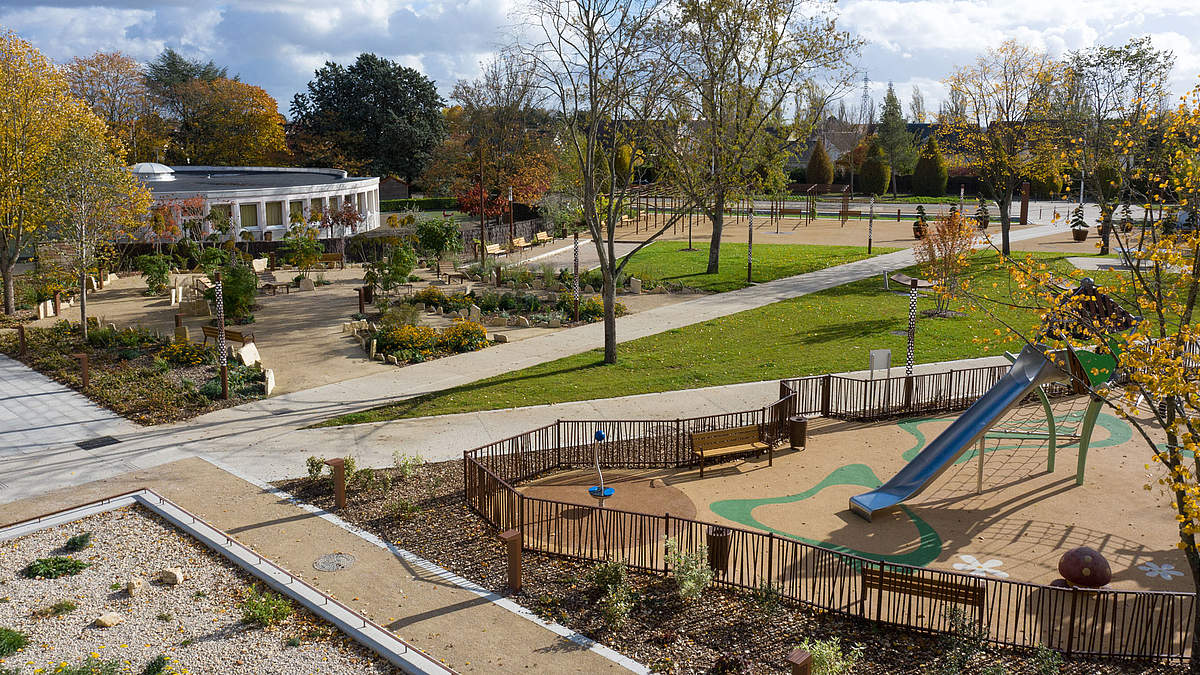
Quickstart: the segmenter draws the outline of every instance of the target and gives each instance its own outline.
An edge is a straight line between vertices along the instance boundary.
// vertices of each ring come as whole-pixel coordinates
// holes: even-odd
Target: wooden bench
[[[901,285],[906,289],[911,288],[911,284],[914,279],[917,283],[917,288],[921,290],[930,290],[934,288],[933,282],[922,279],[915,279],[901,273],[895,273],[889,277],[891,281]]]
[[[225,337],[227,341],[237,342],[243,345],[255,342],[253,333],[225,328]],[[209,338],[217,340],[219,332],[217,327],[206,325],[201,326],[204,337],[204,344],[206,345]]]
[[[345,263],[344,254],[340,253],[321,254],[318,259],[318,262],[328,269],[335,265],[340,269],[345,269]]]
[[[540,231],[534,234],[534,243],[539,244],[552,242],[552,238],[545,231]]]
[[[517,250],[522,250],[534,246],[528,242],[524,237],[519,237],[512,240],[512,247]]]
[[[485,254],[490,255],[497,256],[506,254],[506,252],[500,244],[488,244],[485,249]]]
[[[861,602],[867,602],[866,591],[877,590],[875,620],[897,621],[897,619],[882,616],[884,603],[883,599],[884,591],[968,606],[976,610],[981,618],[986,604],[986,587],[981,581],[936,578],[865,566],[862,571],[863,595]]]
[[[773,464],[773,451],[771,445],[761,441],[761,435],[758,425],[749,425],[713,431],[693,432],[690,435],[693,454],[700,459],[700,477],[703,477],[705,459],[752,452],[758,455],[765,449],[769,454],[769,464]]]
[[[456,279],[460,283],[464,283],[468,280],[466,274],[456,269],[452,263],[439,263],[437,271],[438,277],[445,276],[448,283],[454,283]]]
[[[290,283],[282,283],[278,282],[274,274],[265,270],[257,274],[257,275],[264,293],[269,291],[273,295],[277,295],[278,289],[283,288],[286,294],[290,294]]]

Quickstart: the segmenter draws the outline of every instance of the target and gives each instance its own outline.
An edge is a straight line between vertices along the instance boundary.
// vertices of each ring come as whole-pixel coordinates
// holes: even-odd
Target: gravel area
[[[140,673],[159,654],[175,660],[180,673],[256,673],[285,675],[315,673],[397,673],[390,664],[296,604],[292,616],[266,629],[244,623],[239,605],[255,579],[160,518],[135,505],[39,532],[0,545],[0,625],[28,635],[28,644],[19,652],[0,660],[0,669],[17,668],[25,674],[65,662],[73,665],[90,656],[122,662],[122,672]],[[50,579],[27,579],[20,573],[34,559],[68,555],[91,565],[76,575]],[[62,549],[68,537],[91,531],[91,546],[72,555]],[[185,579],[176,586],[157,580],[159,571],[173,567],[182,568]],[[39,618],[40,611],[62,601],[73,603],[75,608],[58,616]],[[113,611],[125,620],[109,629],[96,626],[95,619]],[[125,588],[132,575],[145,578],[149,584],[132,598]]]
[[[748,592],[711,586],[698,601],[682,602],[672,581],[661,576],[630,572],[634,604],[628,623],[616,631],[606,626],[598,602],[602,594],[590,576],[595,564],[527,551],[523,557],[523,590],[514,594],[505,585],[506,557],[493,528],[471,511],[464,502],[462,461],[421,464],[407,479],[396,469],[375,469],[373,480],[353,483],[347,493],[347,508],[337,515],[485,587],[509,597],[547,619],[561,623],[663,673],[785,673],[785,656],[805,639],[840,638],[846,646],[863,646],[863,653],[853,673],[889,675],[949,672],[1001,674],[1050,673],[1094,674],[1175,673],[1185,669],[1165,665],[1122,661],[1068,660],[1058,669],[1040,669],[1036,655],[1013,649],[985,648],[960,670],[947,669],[945,653],[953,645],[943,638],[887,628],[783,601],[768,611]],[[275,485],[312,504],[334,511],[330,478],[282,480]]]

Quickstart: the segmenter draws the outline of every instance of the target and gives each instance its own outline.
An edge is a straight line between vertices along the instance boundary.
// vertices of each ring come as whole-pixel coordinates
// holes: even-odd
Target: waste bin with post
[[[808,424],[808,417],[800,415],[789,418],[789,426],[790,444],[793,449],[799,449],[806,447],[806,443]]]
[[[708,556],[708,563],[713,572],[722,577],[726,576],[731,545],[732,530],[718,525],[709,526],[706,533]]]

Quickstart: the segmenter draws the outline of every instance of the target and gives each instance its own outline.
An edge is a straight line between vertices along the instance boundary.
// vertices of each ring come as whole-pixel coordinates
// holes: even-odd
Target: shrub
[[[428,288],[423,288],[412,295],[412,302],[423,302],[428,307],[440,307],[446,303],[446,295],[441,289],[436,286],[431,286]]]
[[[678,542],[672,538],[666,540],[666,558],[670,568],[671,575],[675,581],[680,597],[686,601],[698,598],[712,581],[713,573],[707,562],[707,546],[702,544],[694,552],[686,552],[682,550]]]
[[[380,210],[385,212],[392,211],[398,212],[410,209],[416,209],[420,211],[447,211],[457,209],[458,200],[452,197],[448,198],[433,197],[431,198],[419,198],[384,200],[380,200]]]
[[[136,268],[146,280],[148,295],[160,295],[166,290],[170,283],[170,260],[166,255],[139,255],[134,262]]]
[[[232,263],[222,268],[223,301],[226,317],[236,320],[251,317],[253,310],[258,278],[251,268],[237,263]],[[205,291],[206,300],[215,301],[215,289],[209,289]]]
[[[917,195],[935,197],[940,197],[946,194],[948,175],[946,164],[938,146],[935,137],[931,136],[921,150],[912,177],[913,190]]]
[[[229,264],[230,257],[228,252],[221,248],[217,247],[208,247],[203,250],[199,257],[199,265],[207,275],[211,278],[217,270]]]
[[[590,576],[593,583],[602,590],[606,590],[612,587],[626,585],[628,584],[628,573],[626,564],[616,561],[610,561],[597,564],[592,570]]]
[[[416,227],[416,236],[421,252],[425,255],[441,259],[446,253],[462,251],[462,234],[456,222],[451,218],[432,218],[419,222]]]
[[[412,477],[416,473],[417,467],[424,463],[424,459],[417,455],[411,455],[403,454],[398,451],[394,451],[392,456],[394,465],[397,469],[399,474],[402,479],[406,480]]]
[[[306,225],[293,225],[289,229],[287,234],[279,249],[283,259],[303,272],[306,277],[308,271],[315,265],[324,249],[322,245],[317,238],[317,230]]]
[[[217,358],[216,349],[199,344],[187,342],[175,342],[168,345],[159,351],[158,357],[171,364],[178,366],[192,366],[213,364]]]
[[[398,326],[402,325],[417,326],[420,322],[420,311],[413,304],[402,302],[390,306],[383,310],[381,315],[380,324],[385,325],[394,325]]]
[[[600,600],[600,607],[603,620],[606,626],[611,630],[618,630],[626,624],[633,610],[633,599],[632,594],[627,585],[610,586]]]
[[[12,655],[24,647],[28,643],[28,639],[26,635],[17,631],[4,627],[0,627],[0,659]]]
[[[77,605],[71,601],[67,600],[61,600],[53,604],[39,609],[32,614],[38,618],[50,618],[65,615],[77,609]]]
[[[833,180],[834,169],[833,164],[828,155],[821,140],[818,141],[811,155],[805,171],[805,177],[808,182],[816,184],[831,184]]]
[[[1064,661],[1062,656],[1057,652],[1043,645],[1038,645],[1035,650],[1033,657],[1033,662],[1035,670],[1039,675],[1054,675],[1060,672]]]
[[[595,297],[590,297],[580,300],[579,315],[580,321],[591,322],[602,320],[604,316],[604,305],[602,299]],[[568,294],[563,294],[560,298],[556,308],[569,317],[574,317],[573,297]],[[614,302],[614,312],[617,317],[627,314],[628,310],[623,303]]]
[[[754,672],[750,664],[750,660],[744,654],[736,653],[726,653],[720,655],[709,672],[714,675],[750,675]]]
[[[840,675],[851,672],[863,651],[863,646],[852,647],[849,651],[844,651],[839,638],[834,637],[824,640],[815,640],[805,639],[799,646],[812,656],[812,675]]]
[[[780,592],[769,582],[765,581],[752,591],[752,600],[759,610],[768,615],[774,614],[780,608]]]
[[[962,672],[984,649],[986,634],[984,630],[973,621],[967,613],[957,608],[951,608],[945,614],[951,630],[942,636],[942,653],[944,659],[938,672],[950,675]]]
[[[364,279],[365,283],[374,288],[378,288],[385,293],[389,294],[408,280],[417,261],[416,254],[410,245],[406,243],[398,243],[389,250],[385,256],[374,262],[368,262],[365,266]]]
[[[312,479],[318,479],[323,472],[325,467],[325,458],[313,456],[309,456],[306,460],[306,465],[308,476]]]
[[[67,539],[63,549],[69,552],[78,552],[88,548],[91,544],[91,539],[92,533],[88,531],[73,536]]]
[[[73,558],[64,556],[53,556],[55,557],[37,559],[22,570],[22,575],[28,578],[34,578],[53,579],[65,576],[74,576],[91,565]]]
[[[293,609],[291,601],[269,590],[260,591],[255,584],[246,590],[243,601],[238,605],[242,612],[242,618],[243,622],[263,627],[271,626],[284,620],[291,616]]]
[[[887,161],[881,148],[876,141],[872,142],[862,166],[860,187],[861,191],[868,194],[879,195],[883,194],[887,191],[890,180],[890,165]]]
[[[377,351],[388,354],[406,350],[421,354],[426,360],[436,355],[438,347],[438,334],[436,330],[425,326],[390,325],[381,327],[374,335]]]
[[[438,338],[438,347],[442,350],[449,353],[462,353],[479,350],[487,346],[487,337],[486,330],[480,323],[459,319],[452,322],[451,326],[444,329]]]
[[[498,310],[500,305],[501,297],[499,294],[492,292],[485,292],[478,300],[477,302],[482,312],[490,313]]]

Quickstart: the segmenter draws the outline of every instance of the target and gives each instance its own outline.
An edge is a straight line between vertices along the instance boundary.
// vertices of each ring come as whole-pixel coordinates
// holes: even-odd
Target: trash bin
[[[374,287],[370,285],[362,286],[364,297],[364,302],[368,304],[373,304],[374,300]]]
[[[706,534],[708,555],[708,564],[714,573],[723,577],[726,575],[731,544],[732,531],[725,527],[713,525],[709,527]]]
[[[799,449],[805,447],[807,434],[808,420],[807,416],[797,416],[789,418],[790,445],[794,449]]]

